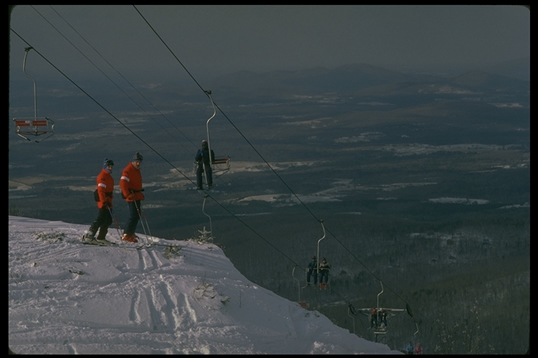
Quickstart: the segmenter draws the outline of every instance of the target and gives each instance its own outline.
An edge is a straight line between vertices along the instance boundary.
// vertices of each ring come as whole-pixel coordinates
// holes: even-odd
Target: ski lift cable
[[[315,215],[300,199],[294,192],[275,171],[271,166],[248,140],[235,125],[223,111],[214,102],[211,96],[211,92],[209,91],[204,90],[204,92],[210,99],[214,108],[214,113],[212,117],[208,120],[207,125],[208,126],[209,125],[209,121],[215,116],[216,112],[216,108],[220,109],[219,110],[232,125],[241,135],[254,150],[264,161],[273,172],[286,186],[293,194],[297,199],[313,216],[316,220],[320,221]],[[187,69],[175,55],[168,45],[167,45],[157,33],[154,29],[144,17],[136,7],[134,4],[133,6],[135,9],[140,15],[151,29],[153,30],[156,35],[163,43],[185,70],[193,80],[197,83],[199,87],[203,90],[203,89],[192,75]],[[111,114],[115,119],[121,123],[124,127],[128,129],[128,127]],[[135,134],[135,136],[136,136],[147,145],[150,147],[149,144],[145,143],[140,137]],[[329,229],[328,231],[329,233],[339,241],[334,234],[331,233]],[[208,136],[208,140],[209,138],[209,128],[207,128]],[[110,79],[105,73],[101,71],[106,77]],[[359,260],[353,255],[355,258],[356,259],[362,264],[363,263]],[[42,16],[38,11],[34,9],[35,11]],[[189,178],[184,174],[182,173],[184,177]],[[94,48],[94,49],[99,55],[99,52]],[[106,62],[110,64],[109,62],[105,60]],[[92,63],[91,60],[87,59]],[[61,16],[59,13],[58,15],[61,17]],[[372,274],[373,274],[371,271],[369,272]],[[86,42],[91,46],[87,41]],[[86,92],[82,90],[83,89],[80,89],[84,92]],[[45,19],[47,22],[49,21]],[[54,27],[52,24],[50,25]],[[66,39],[68,42],[70,41]],[[77,47],[73,45],[75,48]],[[48,60],[46,61],[50,63]],[[90,98],[92,97],[88,95]],[[133,134],[135,133],[131,131]],[[350,253],[352,252],[348,250]],[[113,67],[112,64],[111,67]],[[62,72],[60,71],[59,71],[60,73]],[[41,54],[40,55],[43,57]],[[155,150],[154,151],[157,153]]]
[[[168,117],[163,113],[145,96],[122,74],[108,61],[107,61],[105,57],[101,55],[101,53],[93,46],[66,20],[51,6],[49,5],[53,11],[55,11],[58,15],[61,18],[80,36],[82,40],[88,44],[112,69],[134,90],[164,118],[180,133],[182,134],[184,138],[188,141],[194,146],[196,146],[174,123],[168,119]]]
[[[70,79],[61,71],[55,66],[46,59],[44,59],[48,62],[67,78],[74,84],[83,92],[91,98],[114,118],[121,124],[137,137],[149,147],[157,154],[162,157],[166,162],[167,160],[163,157],[156,151],[147,143],[141,138],[132,131],[124,124],[120,121],[111,113],[103,107],[96,101],[87,93],[81,88],[77,85]],[[260,156],[263,160],[263,157],[250,143],[247,138],[243,136],[251,146]],[[265,159],[264,160],[266,163],[281,180],[282,181],[283,181],[280,177],[269,164]],[[220,108],[219,109],[225,116],[228,120],[233,126],[233,121],[232,123],[229,118],[224,114]],[[293,190],[284,182],[290,191],[293,192]],[[209,93],[206,91],[204,91],[206,94],[207,95],[211,98]],[[185,175],[186,179],[188,177],[186,175],[182,173],[184,177]],[[15,31],[14,32],[15,34],[20,37]],[[38,54],[44,58],[44,57],[40,53]],[[239,132],[240,132],[235,125],[234,126]],[[304,204],[304,203],[302,204],[310,211]],[[231,214],[235,216],[232,212]],[[217,107],[219,106],[214,105]],[[264,241],[268,242],[267,240]]]
[[[61,71],[37,51],[36,52],[48,62],[65,77],[84,93],[104,110],[127,129],[153,151],[164,160],[174,167],[171,163],[153,148],[139,136],[131,130],[126,125],[122,123],[111,113],[90,95],[79,86]],[[290,260],[293,261],[293,260],[258,233],[243,221],[217,201],[213,198],[211,198],[227,211],[234,217],[240,221],[244,226],[248,228],[262,239],[265,241],[281,254],[286,257]],[[322,221],[320,219],[324,233],[322,239],[318,240],[320,241],[325,238],[325,229]],[[349,301],[335,292],[332,293],[336,294],[349,303]],[[204,206],[205,204],[205,200],[208,196],[207,193],[204,199]],[[176,168],[176,169],[187,178],[183,173]],[[20,37],[15,31],[13,32]],[[26,42],[22,37],[21,39]]]
[[[94,98],[63,72],[38,51],[34,48],[35,52],[40,56],[56,70],[70,82],[114,119],[124,127],[139,140],[157,155],[187,179],[194,183],[188,176],[176,167],[141,137],[133,131],[126,125],[123,123],[98,101]],[[293,262],[293,260],[282,251],[250,226],[218,201],[210,195],[207,196],[214,201],[222,208],[239,221],[246,227],[263,240],[288,259]],[[30,45],[27,41],[14,30],[11,28],[10,30],[24,42],[28,45]]]
[[[152,26],[149,22],[138,9],[135,4],[133,6],[135,9],[150,28],[172,55],[176,60],[184,69],[197,85],[210,99],[215,109],[217,109],[227,120],[232,126],[263,161],[287,188],[303,207],[318,221],[320,220],[310,209],[298,196],[293,190],[282,178],[269,163],[263,156],[252,144],[245,136],[241,131],[211,97],[211,91],[205,90],[188,70],[178,58],[172,50]]]
[[[100,103],[57,67],[53,64],[37,50],[34,49],[39,56],[40,56],[69,81],[113,118],[117,121],[129,131],[157,155],[174,168],[186,178],[190,180],[187,176],[178,169],[147,142],[123,123]],[[284,252],[274,245],[236,215],[210,195],[205,194],[204,201],[208,196],[212,199],[232,216],[238,220],[246,227],[272,247],[278,252],[292,262],[295,261]],[[23,41],[29,45],[15,30],[11,29],[11,31]],[[343,299],[345,299],[342,296],[338,295]],[[204,212],[205,214],[205,207]]]
[[[134,8],[150,28],[159,39],[162,43],[169,51],[176,60],[183,68],[185,71],[198,86],[201,90],[205,92],[203,88],[178,58],[175,54],[161,37],[153,27],[142,14],[138,9],[136,5],[132,5]]]
[[[287,188],[303,207],[318,221],[321,221],[298,196],[288,184],[281,177],[261,154],[244,135],[234,123],[210,96],[210,91],[205,90],[188,70],[162,38],[138,9],[136,5],[132,5],[146,23],[176,60],[184,69],[197,85],[211,100],[214,106],[228,121],[232,126],[243,138],[256,153]],[[379,278],[360,260],[329,230],[327,230],[354,258],[366,268],[369,273],[379,280]],[[399,298],[405,302],[407,301],[398,295]]]
[[[293,195],[306,209],[311,215],[319,221],[315,214],[304,204],[298,196],[280,176],[268,162],[261,154],[244,135],[234,123],[230,119],[218,105],[211,99],[214,106],[221,113],[222,113],[227,120],[232,126],[263,161],[288,189]],[[200,89],[210,98],[210,91],[205,90],[196,79],[188,70],[175,54],[172,50],[157,32],[149,22],[138,9],[135,4],[133,6],[145,22],[177,61]]]
[[[136,7],[133,5],[136,10],[155,34],[161,41],[187,73],[204,93],[208,96],[211,101],[214,110],[213,114],[207,122],[206,127],[208,143],[210,147],[210,142],[209,123],[216,113],[216,107],[221,112],[228,121],[244,139],[257,154],[296,198],[311,215],[322,224],[324,235],[322,239],[325,238],[325,228],[323,225],[322,220],[319,220],[316,216],[301,200],[265,159],[256,149],[224,112],[214,101],[211,95],[211,91],[204,90],[200,84],[196,80],[183,64],[177,57],[170,48],[158,34]],[[358,261],[375,277],[377,278],[375,274],[364,265],[364,263],[357,258],[348,248],[343,245],[333,233],[328,230],[329,233]],[[318,243],[318,257],[319,255],[319,241]],[[232,212],[231,214],[235,216]]]
[[[159,157],[167,163],[185,178],[191,182],[194,186],[194,181],[188,176],[176,167],[166,158],[141,137],[132,130],[125,124],[121,122],[118,118],[87,92],[82,88],[67,75],[51,62],[42,54],[37,49],[33,48],[39,56],[48,63],[57,71],[102,109],[119,123]],[[221,203],[212,196],[208,194],[209,199],[210,198],[228,213],[239,221],[246,227],[263,240],[288,259],[293,262],[294,261],[281,250],[260,234]],[[28,42],[12,28],[9,29],[25,43],[30,46]]]
[[[211,91],[205,90],[179,59],[172,50],[157,32],[149,22],[138,9],[135,4],[133,6],[145,22],[154,33],[177,61],[196,84],[211,100],[215,108],[218,109],[232,126],[263,161],[270,169],[288,189],[292,194],[302,205],[316,220],[320,220],[305,204],[284,180],[280,176],[269,163],[245,136],[235,124],[230,119],[218,105],[210,96]]]
[[[141,137],[133,131],[125,124],[121,122],[118,118],[82,88],[67,75],[51,62],[42,54],[27,42],[22,36],[17,33],[14,29],[10,28],[11,31],[29,46],[33,48],[35,52],[70,82],[95,103],[119,123],[157,155],[175,169],[188,180],[194,183],[187,175],[177,168],[169,161]],[[226,208],[214,198],[208,195],[212,199],[219,205],[254,233],[265,241],[275,249],[290,260],[294,261],[286,255],[283,251],[279,249],[257,232],[251,227],[232,212]]]
[[[42,54],[32,46],[33,50],[44,60],[48,63],[57,71],[89,98],[102,109],[121,125],[138,139],[150,149],[158,156],[178,171],[182,175],[188,180],[194,183],[190,177],[177,168],[167,159],[156,150],[153,147],[121,121],[98,101],[75,82],[67,75],[51,62]],[[24,42],[30,46],[30,44],[12,28],[9,29]]]
[[[71,41],[44,16],[33,6],[30,6],[57,32],[89,62],[113,84],[128,98],[165,131],[171,137],[178,140],[167,130],[132,97],[127,93],[111,78],[102,70]],[[183,135],[192,145],[196,145],[176,126],[146,97],[126,78],[88,41],[64,18],[51,6],[50,6],[53,11],[88,45],[94,50],[97,55],[101,58],[135,91],[148,103],[164,118],[175,127],[177,131]],[[182,142],[178,143],[186,149]]]

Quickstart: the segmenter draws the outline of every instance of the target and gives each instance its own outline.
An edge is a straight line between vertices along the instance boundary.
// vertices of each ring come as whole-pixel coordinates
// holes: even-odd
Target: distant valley
[[[121,171],[137,150],[144,154],[143,173],[146,200],[143,204],[153,236],[183,240],[211,227],[215,241],[222,245],[235,266],[251,280],[291,300],[298,300],[296,281],[323,236],[321,220],[328,231],[319,248],[332,264],[333,291],[323,297],[319,292],[299,291],[309,304],[352,331],[352,320],[346,309],[350,301],[359,308],[373,305],[380,288],[378,277],[386,281],[386,304],[402,306],[402,296],[419,312],[414,318],[394,317],[396,327],[386,339],[392,346],[403,345],[413,337],[414,321],[420,319],[422,340],[440,353],[464,353],[457,348],[441,342],[443,333],[462,338],[453,326],[467,324],[478,338],[479,353],[515,353],[525,345],[529,327],[512,327],[504,313],[507,304],[518,304],[516,315],[528,321],[530,273],[530,81],[521,79],[526,62],[511,69],[497,65],[496,72],[471,70],[451,75],[406,73],[360,64],[334,69],[231,74],[206,83],[219,112],[210,123],[211,146],[218,156],[230,156],[232,168],[215,179],[216,187],[206,194],[194,190],[193,159],[201,140],[206,138],[206,122],[213,110],[207,95],[192,85],[169,82],[137,84],[145,99],[126,87],[124,94],[103,81],[80,82],[93,101],[68,82],[46,82],[39,89],[40,113],[55,119],[55,135],[39,144],[18,138],[11,122],[9,136],[9,210],[11,214],[90,225],[97,210],[91,194],[104,157],[115,160],[114,175],[117,187]],[[33,115],[31,81],[12,77],[10,92],[10,118]],[[116,190],[115,211],[123,225],[127,217],[127,209]],[[496,326],[502,323],[502,340],[492,331],[478,331],[476,327]],[[360,323],[366,320],[356,316],[356,329],[371,335]],[[480,306],[480,315],[471,315],[472,305]],[[292,277],[296,264],[300,270]]]

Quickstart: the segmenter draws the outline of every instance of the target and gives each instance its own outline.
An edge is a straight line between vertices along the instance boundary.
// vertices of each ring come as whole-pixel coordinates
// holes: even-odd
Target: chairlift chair
[[[28,53],[32,48],[32,47],[25,48],[25,53],[23,61],[23,71],[27,77],[29,77],[34,82],[34,117],[20,118],[12,118],[15,123],[16,131],[17,135],[31,142],[31,139],[27,136],[36,136],[34,137],[45,135],[41,141],[35,140],[36,144],[46,139],[54,134],[54,121],[47,117],[37,117],[37,92],[35,79],[26,73],[26,61]]]
[[[212,171],[215,179],[222,175],[226,173],[230,170],[230,156],[220,158],[213,158],[213,162],[211,164]],[[211,153],[211,142],[209,128],[209,124],[212,119],[216,116],[216,108],[213,100],[211,94],[211,90],[206,90],[205,93],[209,98],[211,102],[213,109],[213,113],[210,118],[206,122],[206,130],[208,146],[209,153]]]
[[[405,309],[380,307],[380,297],[384,292],[383,284],[382,281],[379,281],[381,285],[381,291],[377,295],[377,300],[375,310],[376,310],[375,314],[376,316],[374,321],[375,323],[372,328],[375,336],[375,341],[378,342],[378,336],[382,334],[382,336],[387,334],[387,327],[385,324],[381,324],[380,312],[384,311],[388,316],[389,312],[392,316],[397,312],[403,312],[407,310]],[[369,318],[370,324],[372,324],[372,314],[371,312],[372,308],[363,308],[359,310]]]
[[[40,118],[30,117],[25,118],[13,118],[16,128],[16,134],[21,137],[31,142],[31,140],[28,136],[36,136],[47,135],[41,141],[47,138],[53,134],[54,130],[54,123],[51,119],[47,117]],[[40,141],[34,140],[38,143]]]
[[[301,298],[301,288],[305,288],[300,286],[302,285],[301,284],[300,281],[296,278],[295,278],[294,274],[297,267],[297,265],[295,265],[292,270],[292,278],[297,282],[298,292],[298,301],[297,301],[303,308],[307,309],[308,307],[308,305],[306,301],[302,301]]]
[[[230,157],[226,157],[222,158],[215,158],[211,166],[212,168],[213,178],[215,179],[225,174],[229,171],[231,167],[230,163],[231,159]],[[195,176],[198,165],[198,163],[194,162],[193,165],[193,176]]]
[[[215,177],[216,178],[226,173],[230,170],[230,157],[226,157],[224,158],[220,158],[214,159],[213,164],[213,173]]]

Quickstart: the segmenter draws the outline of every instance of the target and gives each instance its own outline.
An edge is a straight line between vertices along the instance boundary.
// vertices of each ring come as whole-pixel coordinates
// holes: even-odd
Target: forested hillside
[[[309,308],[326,314],[337,324],[371,340],[377,339],[369,327],[368,317],[362,314],[350,315],[349,304],[355,309],[374,307],[383,282],[384,293],[380,296],[381,307],[405,308],[408,303],[412,316],[405,311],[389,318],[389,331],[385,336],[376,337],[395,349],[403,349],[409,340],[420,341],[428,353],[449,354],[504,354],[517,352],[524,353],[528,348],[530,325],[530,264],[529,247],[530,221],[514,217],[500,215],[480,220],[473,218],[443,225],[405,222],[394,218],[355,218],[355,230],[334,232],[337,238],[328,237],[320,242],[321,256],[327,257],[331,264],[330,289],[322,292],[313,287],[301,288],[305,282],[304,270],[321,236],[321,230],[303,230],[304,234],[294,236],[293,241],[273,248],[241,240],[227,242],[227,254],[238,268],[248,276],[278,294],[293,300],[306,302]],[[293,266],[283,262],[277,250],[285,247],[285,253],[304,265],[296,269],[293,277]],[[269,236],[276,231],[270,228],[270,223],[259,220],[259,224]],[[291,228],[283,218],[280,227]],[[261,261],[254,258],[263,252],[265,259]],[[375,232],[379,225],[384,225],[384,231]],[[340,215],[342,223],[350,216]],[[329,220],[334,221],[339,216],[331,216]],[[253,246],[261,246],[258,252]]]

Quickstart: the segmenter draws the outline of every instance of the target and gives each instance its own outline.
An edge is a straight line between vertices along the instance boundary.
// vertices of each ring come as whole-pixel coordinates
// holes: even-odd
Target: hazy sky
[[[352,5],[348,6],[336,5],[246,5],[169,5],[136,5],[98,5],[40,6],[17,5],[11,15],[11,27],[17,34],[11,31],[11,69],[21,73],[25,47],[32,46],[39,54],[28,52],[27,70],[33,74],[58,73],[40,55],[74,79],[101,75],[95,66],[108,73],[111,65],[120,73],[151,77],[159,73],[171,78],[186,76],[186,70],[196,77],[205,75],[222,74],[241,70],[266,71],[277,69],[296,69],[320,66],[331,68],[350,63],[366,63],[383,66],[406,66],[460,64],[490,64],[530,56],[530,12],[526,7],[515,5],[438,6]]]

